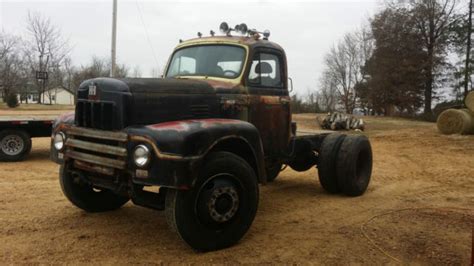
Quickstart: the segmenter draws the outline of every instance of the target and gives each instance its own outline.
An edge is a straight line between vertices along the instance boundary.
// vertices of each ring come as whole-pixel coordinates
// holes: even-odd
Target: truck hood
[[[97,78],[84,81],[78,90],[78,103],[76,107],[76,125],[87,127],[109,129],[121,129],[133,125],[144,125],[184,119],[209,118],[215,118],[219,116],[220,102],[217,95],[218,91],[233,91],[229,84],[213,81],[209,82],[197,79],[171,79],[137,78],[125,79]]]

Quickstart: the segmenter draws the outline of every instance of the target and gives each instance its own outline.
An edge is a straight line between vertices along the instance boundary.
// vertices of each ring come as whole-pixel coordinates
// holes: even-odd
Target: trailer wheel
[[[119,208],[129,201],[129,198],[124,196],[118,195],[107,189],[102,189],[98,191],[88,184],[82,181],[79,176],[72,175],[70,172],[65,169],[66,167],[62,165],[60,168],[59,178],[62,191],[68,200],[75,206],[88,212],[102,212],[114,210]]]
[[[21,130],[4,130],[0,132],[0,161],[19,161],[23,159],[28,155],[31,150],[31,139],[29,135],[25,131]]]
[[[372,152],[370,143],[367,137],[363,135],[352,135],[345,138],[340,148],[338,156],[337,167],[338,171],[337,176],[338,184],[344,194],[351,196],[360,196],[365,192],[369,184],[372,170]]]
[[[231,246],[238,242],[248,230],[255,217],[258,205],[258,187],[256,175],[250,165],[243,159],[229,152],[215,152],[207,158],[200,174],[191,190],[185,190],[169,189],[166,195],[165,213],[169,226],[189,245],[195,250],[204,251],[217,250]]]
[[[341,145],[346,137],[345,135],[334,133],[325,137],[321,146],[321,150],[319,156],[319,161],[317,166],[318,170],[319,180],[321,185],[327,192],[332,193],[336,193],[340,192],[340,187],[338,186],[337,173],[337,165],[338,155]]]

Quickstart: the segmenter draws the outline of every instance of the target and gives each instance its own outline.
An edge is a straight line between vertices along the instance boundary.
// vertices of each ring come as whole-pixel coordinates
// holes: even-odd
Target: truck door
[[[247,84],[249,91],[250,98],[249,121],[257,127],[260,133],[262,140],[266,159],[281,158],[280,155],[285,153],[289,143],[291,122],[290,106],[289,104],[290,100],[287,88],[287,80],[286,59],[284,54],[278,50],[270,49],[259,49],[254,52],[247,77]]]

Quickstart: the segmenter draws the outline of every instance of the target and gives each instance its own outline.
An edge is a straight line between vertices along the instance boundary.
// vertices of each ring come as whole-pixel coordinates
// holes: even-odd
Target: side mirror
[[[289,92],[292,92],[293,90],[293,82],[291,77],[288,77],[289,83],[290,85],[288,89],[289,89]]]

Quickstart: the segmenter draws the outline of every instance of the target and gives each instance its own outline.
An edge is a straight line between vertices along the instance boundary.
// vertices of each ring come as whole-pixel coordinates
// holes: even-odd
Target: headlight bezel
[[[64,132],[60,131],[56,133],[55,134],[53,138],[53,145],[57,152],[64,150],[66,140],[66,136]],[[60,143],[57,138],[58,137],[62,138],[61,139]],[[58,144],[60,144],[60,145],[58,148]]]
[[[136,167],[140,168],[144,168],[148,166],[149,165],[152,158],[151,157],[152,155],[150,150],[146,145],[142,144],[138,144],[133,150],[133,161]],[[141,150],[145,152],[145,153],[137,155],[137,151],[138,151]],[[140,158],[143,162],[139,162]]]

